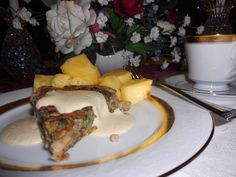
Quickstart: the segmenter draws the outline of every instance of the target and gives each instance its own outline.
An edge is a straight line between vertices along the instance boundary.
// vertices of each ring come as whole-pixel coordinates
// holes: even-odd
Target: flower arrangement
[[[157,61],[161,61],[163,69],[167,68],[170,63],[179,63],[184,56],[182,39],[186,34],[186,28],[190,26],[191,18],[187,15],[178,16],[175,14],[174,7],[177,1],[171,0],[111,0],[82,0],[78,1],[61,1],[54,5],[47,13],[48,28],[51,36],[58,50],[64,53],[74,52],[76,54],[86,51],[89,52],[94,51],[103,55],[107,55],[125,49],[124,57],[126,57],[131,65],[135,66],[139,66],[141,59],[151,59]],[[204,28],[201,26],[196,29],[197,34],[201,34]]]
[[[102,55],[109,55],[120,50],[124,50],[123,58],[124,56],[130,65],[138,67],[141,61],[145,61],[150,59],[162,63],[162,69],[166,68],[172,63],[179,63],[184,58],[183,39],[189,28],[197,34],[201,34],[204,29],[203,25],[193,29],[190,25],[192,19],[186,14],[179,14],[176,8],[177,0],[90,0],[58,1],[49,7],[51,9],[46,12],[47,26],[48,31],[57,51],[59,51],[64,54],[75,53],[73,54],[88,53],[98,53]],[[25,13],[18,13],[18,18],[22,16],[21,14],[29,14],[23,19],[38,26],[38,23],[26,9],[22,9]],[[14,26],[20,26],[16,18]],[[49,0],[41,0],[48,5]]]

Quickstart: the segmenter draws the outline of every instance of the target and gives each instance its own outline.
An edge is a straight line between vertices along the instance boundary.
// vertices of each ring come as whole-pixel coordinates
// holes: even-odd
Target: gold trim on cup
[[[231,42],[236,41],[236,34],[216,34],[214,35],[205,35],[191,36],[187,36],[184,38],[185,42],[190,43],[197,42],[201,43],[202,42]]]

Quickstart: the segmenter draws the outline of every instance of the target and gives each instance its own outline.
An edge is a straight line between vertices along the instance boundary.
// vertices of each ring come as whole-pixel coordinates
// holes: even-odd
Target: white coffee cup
[[[197,89],[211,91],[224,91],[229,89],[229,83],[236,79],[236,35],[223,35],[217,34],[214,35],[189,36],[185,38],[185,50],[188,63],[188,78],[196,83],[192,86]]]

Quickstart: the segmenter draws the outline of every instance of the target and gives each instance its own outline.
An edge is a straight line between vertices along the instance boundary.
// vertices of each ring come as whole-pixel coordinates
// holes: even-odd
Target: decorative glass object
[[[22,30],[16,29],[12,27],[9,27],[2,46],[1,57],[1,63],[5,71],[14,78],[23,81],[32,82],[35,72],[37,63],[40,59],[40,55],[39,51],[33,41],[32,38],[26,29]]]
[[[230,11],[232,7],[233,0],[199,0],[208,14],[208,18],[205,24],[205,27],[204,34],[232,34],[232,28],[228,19]]]

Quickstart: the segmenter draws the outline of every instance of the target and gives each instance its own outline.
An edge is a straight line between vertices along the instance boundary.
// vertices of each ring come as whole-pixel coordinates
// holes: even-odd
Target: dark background
[[[45,15],[43,15],[37,20],[40,22],[40,26],[34,27],[33,27],[29,25],[27,29],[30,33],[41,54],[42,61],[47,63],[49,61],[56,60],[57,56],[54,56],[53,53],[52,43],[50,42],[50,38],[45,29],[46,23]],[[207,14],[204,11],[201,6],[197,1],[198,0],[179,0],[177,8],[178,8],[180,12],[183,12],[188,14],[191,18],[191,26],[195,26],[195,27],[199,26],[205,22],[207,18]],[[31,0],[31,4],[22,4],[25,6],[31,9],[36,11],[34,12],[41,12],[41,14],[45,14],[45,12],[49,9],[43,5],[40,0]],[[8,26],[4,19],[3,18],[1,12],[0,15],[0,52],[1,50],[2,42],[3,42]],[[2,66],[2,63],[0,63],[0,82],[1,88],[4,84],[8,83],[9,84],[13,84],[7,82],[8,80],[13,81],[15,80],[9,76],[4,70]],[[236,8],[234,7],[231,11],[229,19],[233,29],[233,33],[236,33]],[[0,7],[6,9],[8,8],[8,0],[0,0]],[[1,57],[0,60],[1,62]]]

